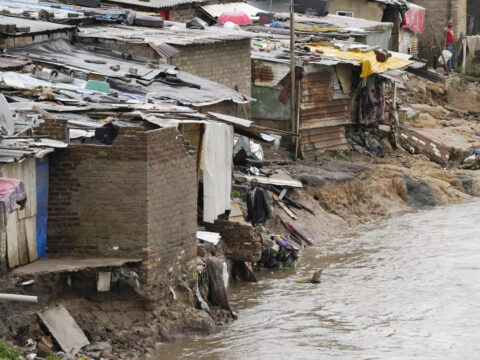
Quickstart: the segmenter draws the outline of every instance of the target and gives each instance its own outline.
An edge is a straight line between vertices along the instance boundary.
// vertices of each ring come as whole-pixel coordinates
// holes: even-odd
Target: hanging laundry
[[[368,127],[378,123],[383,123],[385,119],[385,107],[384,84],[383,80],[376,76],[374,77],[369,77],[367,80],[367,85],[363,92],[362,99],[362,117],[364,121],[364,125]]]
[[[4,215],[5,223],[7,223],[10,212],[11,214],[15,209],[16,204],[19,204],[23,210],[23,208],[27,199],[26,193],[25,184],[22,180],[6,178],[0,178],[0,200],[4,205],[5,211]]]

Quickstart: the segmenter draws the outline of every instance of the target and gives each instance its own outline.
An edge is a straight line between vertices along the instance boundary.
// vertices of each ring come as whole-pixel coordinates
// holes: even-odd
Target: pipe
[[[8,294],[0,293],[0,301],[4,300],[7,301],[16,301],[23,302],[38,303],[38,297],[36,296],[32,296],[13,294]]]

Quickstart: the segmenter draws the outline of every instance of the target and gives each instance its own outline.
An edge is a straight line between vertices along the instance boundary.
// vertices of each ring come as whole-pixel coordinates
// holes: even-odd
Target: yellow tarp
[[[297,31],[306,32],[336,32],[340,30],[338,28],[326,27],[320,27],[316,25],[314,25],[314,26],[310,28],[300,27],[295,27],[296,32]]]
[[[385,62],[378,62],[376,59],[376,55],[374,51],[363,52],[359,51],[343,51],[330,47],[316,45],[318,46],[309,46],[310,51],[314,53],[321,54],[334,57],[338,59],[347,60],[353,60],[362,64],[362,70],[361,77],[364,78],[374,74],[379,74],[389,70],[394,70],[403,68],[413,63],[413,61],[391,57]]]

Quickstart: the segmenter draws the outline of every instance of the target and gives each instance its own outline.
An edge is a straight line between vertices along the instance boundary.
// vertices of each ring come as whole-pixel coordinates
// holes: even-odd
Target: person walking
[[[451,52],[452,56],[447,62],[447,67],[448,73],[452,73],[452,61],[455,38],[454,33],[452,26],[453,26],[453,22],[454,21],[450,20],[447,23],[447,25],[444,30],[445,38],[445,49]]]
[[[251,188],[247,193],[246,204],[247,202],[247,212],[248,212],[246,220],[251,222],[253,226],[260,224],[264,226],[267,220],[270,216],[270,209],[263,189],[258,186],[258,179],[252,179],[250,184]]]

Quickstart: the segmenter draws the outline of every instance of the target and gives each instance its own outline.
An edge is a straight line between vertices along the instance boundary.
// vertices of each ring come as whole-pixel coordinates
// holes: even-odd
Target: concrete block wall
[[[443,31],[449,18],[453,20],[455,36],[458,41],[461,34],[466,35],[467,25],[467,0],[411,0],[411,2],[424,7],[427,9],[427,15],[424,34],[419,34],[419,56],[431,62],[434,56],[439,54],[437,42],[435,33],[443,49],[445,39]]]
[[[142,258],[141,279],[150,285],[169,275],[192,270],[196,256],[195,234],[197,209],[196,164],[194,151],[174,128],[146,131],[142,128],[122,128],[112,145],[71,144],[67,149],[61,149],[50,156],[49,214],[47,252],[62,254]],[[36,133],[41,134],[56,126],[55,121],[49,120]]]
[[[235,40],[218,43],[182,46],[176,46],[181,52],[169,59],[169,63],[176,66],[181,70],[216,82],[234,89],[238,86],[238,91],[246,95],[250,96],[251,92],[251,66],[250,39],[244,39],[242,40]]]

